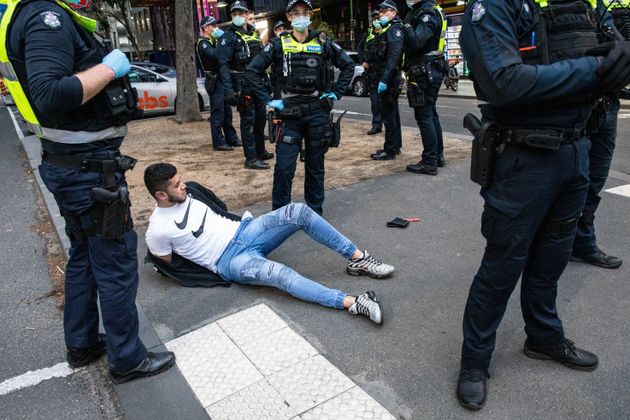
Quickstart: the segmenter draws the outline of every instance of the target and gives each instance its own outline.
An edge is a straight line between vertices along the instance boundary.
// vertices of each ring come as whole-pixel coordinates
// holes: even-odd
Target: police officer
[[[475,134],[472,171],[475,180],[483,185],[481,194],[485,201],[481,231],[487,242],[481,265],[471,285],[463,319],[463,341],[461,367],[457,389],[458,400],[464,407],[475,410],[482,408],[486,400],[488,368],[495,344],[496,330],[503,316],[512,291],[521,277],[521,305],[527,338],[523,350],[527,357],[555,361],[578,370],[595,370],[599,360],[594,354],[579,348],[565,336],[556,305],[558,279],[566,267],[588,186],[588,151],[590,144],[584,130],[593,106],[592,98],[618,91],[630,78],[630,47],[628,42],[616,41],[608,53],[599,43],[609,37],[606,27],[613,24],[601,3],[594,0],[476,0],[467,6],[464,16],[460,44],[469,64],[477,95],[480,100],[484,124],[467,116],[465,121]],[[492,167],[485,150],[495,151],[494,169],[490,178],[484,176]]]
[[[249,10],[247,4],[242,1],[235,1],[230,8],[232,25],[228,27],[219,44],[219,58],[221,79],[225,89],[227,103],[237,106],[241,119],[240,126],[245,158],[245,167],[251,169],[269,169],[269,165],[264,161],[273,158],[273,154],[266,151],[265,146],[264,132],[266,123],[265,104],[259,101],[253,94],[252,88],[244,81],[244,72],[247,66],[262,50],[262,43],[254,27],[248,24],[246,20]]]
[[[246,79],[254,88],[255,94],[260,101],[277,110],[283,122],[276,146],[277,157],[274,174],[272,200],[273,210],[291,203],[291,190],[297,159],[303,139],[305,144],[305,180],[304,193],[306,204],[321,215],[324,198],[324,156],[333,137],[333,128],[330,121],[330,113],[333,101],[339,100],[348,87],[354,73],[354,62],[338,45],[319,32],[309,30],[313,9],[310,0],[289,0],[286,11],[293,29],[272,40],[247,68]],[[272,99],[260,77],[271,64],[275,87],[283,99]],[[340,69],[340,74],[335,84],[332,64]]]
[[[370,77],[370,65],[368,62],[368,50],[371,55],[376,55],[375,42],[376,36],[381,30],[380,18],[378,6],[371,11],[372,22],[370,27],[359,43],[357,48],[358,58],[364,68],[364,80],[368,81],[367,83],[371,105],[372,121],[372,126],[366,135],[374,135],[382,132],[382,120],[380,106],[379,95],[377,91],[377,85],[372,85],[369,83]]]
[[[279,37],[281,33],[285,32],[287,29],[286,24],[281,20],[280,20],[276,22],[273,28],[274,33],[275,37]]]
[[[204,16],[200,23],[200,28],[203,34],[197,42],[196,47],[197,55],[205,75],[205,80],[204,85],[209,96],[211,109],[210,122],[213,149],[219,151],[232,151],[233,147],[242,145],[232,124],[232,109],[225,101],[225,90],[219,76],[219,67],[217,43],[225,32],[219,28],[216,19],[212,16]]]
[[[607,179],[611,164],[616,141],[618,112],[620,107],[619,92],[602,99],[591,117],[595,132],[591,136],[591,148],[589,154],[589,177],[590,181],[585,204],[578,222],[576,237],[573,245],[572,260],[584,262],[601,267],[613,269],[621,267],[622,262],[620,258],[607,254],[598,247],[596,241],[594,223],[595,212],[601,199],[600,193],[604,186]],[[630,0],[605,0],[605,4],[612,16],[616,27],[626,40],[630,40]]]
[[[379,17],[381,29],[371,44],[372,48],[368,53],[368,63],[370,67],[370,90],[376,89],[380,100],[382,120],[385,126],[385,140],[383,148],[370,155],[373,160],[392,160],[399,154],[402,147],[402,137],[398,101],[401,79],[400,72],[402,60],[404,36],[402,23],[398,17],[398,11],[396,3],[392,0],[386,0],[380,4]]]
[[[71,243],[65,276],[64,329],[68,364],[74,368],[87,365],[107,353],[111,375],[116,382],[124,382],[140,377],[154,375],[173,366],[175,359],[173,352],[149,353],[138,337],[138,318],[135,301],[138,283],[137,262],[137,238],[130,215],[130,203],[124,172],[133,167],[135,160],[120,154],[119,148],[127,131],[126,123],[135,115],[137,99],[126,76],[130,69],[129,61],[119,49],[109,53],[95,34],[96,21],[86,18],[68,6],[89,7],[89,0],[54,2],[44,0],[16,1],[5,4],[1,27],[11,29],[0,33],[0,68],[20,112],[34,133],[41,138],[42,163],[39,169],[42,179],[55,198],[66,223],[66,231]],[[105,337],[99,335],[99,317],[96,297],[100,300]]]
[[[444,70],[447,66],[444,55],[447,24],[443,10],[437,5],[435,0],[408,0],[409,12],[405,19],[405,69],[408,75],[408,101],[414,112],[415,118],[420,130],[423,146],[422,156],[419,163],[406,166],[407,171],[420,174],[437,175],[437,166],[444,166],[442,129],[437,112],[436,103],[439,90],[442,83]]]

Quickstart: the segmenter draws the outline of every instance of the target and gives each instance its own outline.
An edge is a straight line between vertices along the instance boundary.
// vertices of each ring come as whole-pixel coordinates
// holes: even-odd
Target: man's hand
[[[614,45],[607,56],[603,60],[597,70],[597,75],[601,78],[600,89],[604,94],[616,93],[622,90],[630,81],[630,41],[615,41]]]
[[[382,81],[380,82],[379,82],[377,90],[378,94],[380,94],[384,93],[387,89],[388,85],[382,82]]]
[[[226,91],[225,98],[226,96],[226,101],[229,105],[234,106],[236,106],[238,103],[236,96],[233,90],[228,90],[230,91]]]
[[[268,106],[279,111],[283,110],[285,106],[283,100],[273,100],[269,102],[268,101],[267,106]]]
[[[362,65],[363,66],[365,70],[369,69],[370,66],[369,63],[365,62],[363,62]]]
[[[102,64],[110,68],[114,73],[114,80],[122,77],[129,73],[131,66],[129,61],[123,52],[118,49],[112,51],[102,59]]]
[[[323,94],[322,94],[319,99],[323,99],[328,98],[332,99],[333,101],[337,101],[338,99],[338,98],[335,93],[331,92],[327,92]]]

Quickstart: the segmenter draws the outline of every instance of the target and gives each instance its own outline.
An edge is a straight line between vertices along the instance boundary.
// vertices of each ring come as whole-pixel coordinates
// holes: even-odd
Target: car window
[[[140,69],[132,67],[128,75],[132,83],[153,83],[157,82],[157,76],[153,74]]]

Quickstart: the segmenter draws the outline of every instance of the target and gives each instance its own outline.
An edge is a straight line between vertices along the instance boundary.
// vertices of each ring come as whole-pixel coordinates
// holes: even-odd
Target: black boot
[[[85,366],[101,358],[101,357],[106,354],[105,334],[99,334],[98,337],[97,342],[91,346],[86,348],[75,348],[67,347],[67,362],[71,368],[77,368]]]
[[[269,169],[270,167],[267,163],[260,160],[256,158],[253,159],[249,159],[245,161],[244,167],[248,169]]]
[[[462,367],[460,371],[457,387],[457,397],[460,405],[470,410],[481,410],[485,404],[487,395],[487,380],[489,377],[487,370],[481,369],[473,369]]]
[[[380,150],[375,153],[371,154],[371,158],[374,160],[393,160],[396,158],[396,154],[390,154],[384,151],[384,150]]]
[[[620,258],[607,254],[597,247],[596,248],[596,252],[592,254],[583,254],[579,253],[574,250],[571,256],[571,260],[591,264],[599,267],[611,269],[615,269],[619,268],[622,264],[622,260]]]
[[[259,155],[258,158],[259,160],[263,161],[271,159],[274,157],[274,153],[273,153],[266,151],[265,152]]]
[[[367,133],[367,135],[374,135],[382,132],[382,129],[377,127],[372,127]]]
[[[120,384],[139,378],[153,376],[167,370],[175,364],[175,356],[173,352],[165,352],[155,353],[149,352],[146,358],[136,367],[124,372],[116,372],[111,369],[110,373],[115,383]]]
[[[446,161],[444,156],[443,154],[438,157],[437,166],[441,168],[446,166]]]
[[[422,162],[420,162],[416,164],[407,165],[406,170],[409,172],[418,174],[437,175],[438,171],[436,166],[431,166],[421,161]]]
[[[229,145],[225,144],[227,145],[212,146],[215,151],[230,151],[234,150],[233,146]]]
[[[555,346],[540,346],[533,343],[528,339],[525,341],[523,352],[528,357],[539,360],[552,360],[562,364],[573,369],[587,371],[592,371],[596,369],[598,365],[598,359],[596,355],[587,351],[577,348],[571,340],[565,338],[562,344]]]

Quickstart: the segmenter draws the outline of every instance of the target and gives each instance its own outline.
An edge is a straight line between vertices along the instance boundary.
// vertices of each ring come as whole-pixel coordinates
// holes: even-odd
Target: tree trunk
[[[196,78],[196,72],[194,54],[194,38],[192,13],[193,9],[189,0],[175,0],[175,17],[176,57],[177,79],[176,114],[175,120],[179,123],[201,120],[198,97]]]

